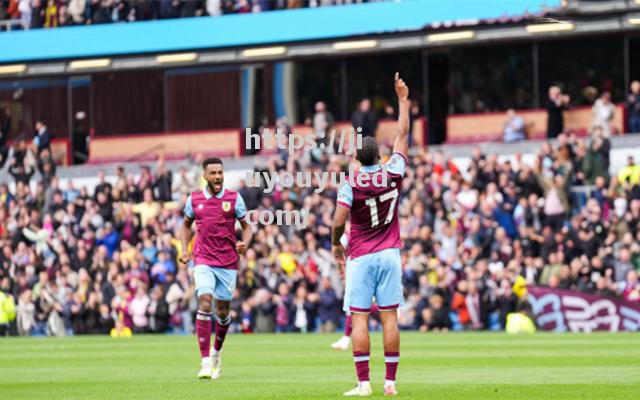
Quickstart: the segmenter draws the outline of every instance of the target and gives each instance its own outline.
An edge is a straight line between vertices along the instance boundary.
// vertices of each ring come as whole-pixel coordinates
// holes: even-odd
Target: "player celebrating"
[[[409,112],[408,87],[395,73],[395,89],[399,103],[398,132],[393,145],[393,154],[384,167],[379,164],[379,148],[374,138],[364,138],[361,148],[357,150],[356,158],[360,162],[359,177],[353,185],[346,183],[339,189],[332,236],[332,251],[336,260],[342,267],[345,263],[345,250],[340,240],[344,232],[346,221],[350,219],[349,257],[346,261],[346,282],[344,310],[352,313],[353,356],[359,384],[344,396],[369,396],[372,392],[369,379],[370,342],[368,328],[368,317],[374,295],[379,309],[382,324],[386,370],[384,395],[397,395],[395,381],[399,358],[399,333],[397,323],[397,309],[403,299],[401,276],[400,236],[399,232],[398,205],[399,191],[404,174],[408,149]],[[386,187],[381,186],[384,181],[379,176],[387,172]]]
[[[238,254],[244,254],[252,235],[250,227],[244,219],[247,211],[244,201],[240,194],[223,187],[224,178],[222,161],[218,158],[208,158],[202,162],[204,180],[207,184],[202,191],[193,192],[187,200],[184,211],[185,218],[181,237],[183,249],[188,249],[188,244],[192,236],[192,223],[196,221],[197,233],[193,254],[195,264],[194,275],[198,305],[196,321],[196,334],[202,359],[198,379],[217,379],[221,373],[221,350],[231,319],[229,315],[229,305],[236,285]],[[212,328],[212,302],[215,297],[216,303],[215,339],[213,348],[210,348]],[[239,220],[242,227],[242,241],[236,241],[235,220]],[[189,251],[185,251],[180,260],[186,265],[190,259]]]

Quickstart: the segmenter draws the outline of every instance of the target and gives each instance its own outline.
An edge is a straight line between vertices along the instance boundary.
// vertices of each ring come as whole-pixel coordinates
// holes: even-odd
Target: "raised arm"
[[[400,77],[398,72],[395,73],[395,91],[397,95],[399,104],[399,113],[397,133],[394,141],[393,152],[400,153],[406,157],[408,154],[408,136],[410,124],[409,115],[410,103],[408,99],[409,89],[405,82]]]

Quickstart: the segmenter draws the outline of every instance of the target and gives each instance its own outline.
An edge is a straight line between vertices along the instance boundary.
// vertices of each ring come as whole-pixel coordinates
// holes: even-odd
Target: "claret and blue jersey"
[[[350,209],[350,228],[347,251],[347,265],[344,310],[354,312],[368,312],[372,304],[373,296],[381,310],[391,310],[397,308],[402,302],[401,264],[400,249],[401,245],[398,212],[398,200],[407,161],[402,153],[394,153],[385,165],[387,175],[387,186],[374,185],[370,179],[366,185],[344,183],[339,189],[337,201],[339,206]],[[379,174],[383,172],[381,164],[360,167],[359,174]]]
[[[230,301],[236,284],[238,256],[235,246],[236,242],[236,220],[244,217],[247,211],[245,203],[241,195],[237,192],[224,188],[215,196],[210,193],[207,186],[201,191],[193,192],[188,198],[184,208],[185,217],[194,220],[197,228],[197,232],[193,255],[195,264],[194,275],[197,295],[212,294],[217,299]]]

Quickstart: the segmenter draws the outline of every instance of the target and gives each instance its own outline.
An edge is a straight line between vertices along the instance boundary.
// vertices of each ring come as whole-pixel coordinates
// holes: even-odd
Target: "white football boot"
[[[372,390],[369,382],[359,382],[357,386],[355,388],[348,391],[344,393],[344,396],[349,397],[367,397],[371,395],[372,394]]]
[[[336,350],[347,350],[349,347],[351,342],[351,338],[348,336],[342,336],[342,337],[331,345],[332,348]]]
[[[211,357],[207,357],[202,359],[200,372],[198,374],[198,379],[211,379],[212,377],[212,371],[213,363]]]
[[[212,368],[210,377],[215,380],[219,378],[221,374],[221,351],[217,352],[212,348],[211,351]]]

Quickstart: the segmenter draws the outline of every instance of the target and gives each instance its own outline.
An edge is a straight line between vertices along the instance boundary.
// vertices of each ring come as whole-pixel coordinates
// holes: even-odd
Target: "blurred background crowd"
[[[526,285],[542,285],[640,301],[640,165],[631,153],[622,169],[609,174],[611,143],[600,126],[585,139],[561,132],[554,142],[543,142],[532,160],[522,156],[502,157],[475,149],[464,166],[442,153],[414,147],[403,183],[400,208],[405,303],[400,310],[401,328],[425,331],[457,329],[503,330],[507,313],[514,312],[526,295]],[[126,174],[122,166],[112,179],[100,173],[96,187],[77,187],[72,180],[61,185],[50,157],[46,125],[39,120],[34,143],[22,142],[8,161],[15,184],[0,183],[0,254],[1,334],[27,335],[120,334],[125,331],[191,333],[197,307],[190,268],[177,262],[182,250],[177,233],[183,221],[182,208],[189,193],[202,187],[200,154],[190,157],[175,171],[170,171],[161,158],[156,165],[143,165],[137,174]],[[314,194],[314,187],[281,187],[266,195],[262,187],[250,187],[241,181],[239,189],[249,210],[306,210],[306,227],[253,224],[254,237],[245,257],[240,258],[238,283],[232,303],[233,332],[332,332],[342,327],[344,316],[340,308],[344,285],[330,252],[331,223],[335,205],[336,186]],[[349,157],[317,150],[257,158],[256,171],[347,171]]]
[[[257,13],[267,11],[311,7],[311,8],[345,4],[372,2],[371,0],[160,0],[156,1],[140,0],[1,0],[0,5],[0,20],[12,20],[16,23],[10,25],[11,30],[20,29],[53,28],[65,26],[116,23],[207,16],[248,13]]]

